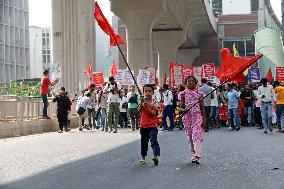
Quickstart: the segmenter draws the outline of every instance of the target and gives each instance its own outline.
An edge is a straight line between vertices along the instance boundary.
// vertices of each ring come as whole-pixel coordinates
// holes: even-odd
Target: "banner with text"
[[[182,71],[183,77],[182,75],[183,80],[183,84],[185,80],[188,76],[194,76],[194,66],[183,66]]]
[[[276,67],[276,80],[279,81],[284,81],[284,67]]]
[[[146,68],[146,70],[150,71],[149,85],[150,84],[155,84],[156,80],[156,68]]]
[[[201,75],[205,78],[211,78],[209,77],[214,76],[215,72],[215,68],[214,63],[206,63],[208,64],[203,64],[202,67],[203,71],[203,75]]]
[[[93,81],[96,87],[96,88],[101,87],[103,87],[104,83],[104,76],[103,72],[94,72],[93,75]]]
[[[257,67],[253,68],[249,68],[248,72],[249,72],[248,74],[250,83],[256,83],[260,82],[261,79],[260,74],[260,69]]]
[[[151,74],[149,70],[143,70],[139,69],[139,73],[137,77],[137,81],[138,85],[142,86],[146,84],[149,84],[150,78],[150,74]]]

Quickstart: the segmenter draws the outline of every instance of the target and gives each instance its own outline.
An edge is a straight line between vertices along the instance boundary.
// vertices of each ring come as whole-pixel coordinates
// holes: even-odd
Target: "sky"
[[[51,0],[29,0],[30,21],[30,25],[42,27],[51,27],[52,23],[51,10]],[[111,20],[112,13],[110,10],[109,0],[97,0],[103,12],[109,21],[110,20]],[[275,13],[279,19],[280,21],[281,19],[281,0],[270,0],[271,3]]]
[[[51,0],[29,0],[29,25],[32,26],[47,27],[51,27],[52,25],[52,17],[51,4]],[[103,12],[109,21],[110,20],[113,14],[110,10],[110,5],[109,0],[97,0]]]

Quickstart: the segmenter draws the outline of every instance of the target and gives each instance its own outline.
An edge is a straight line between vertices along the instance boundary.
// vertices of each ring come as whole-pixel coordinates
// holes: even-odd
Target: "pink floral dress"
[[[202,127],[203,119],[201,112],[200,104],[197,104],[189,111],[182,117],[183,125],[184,123],[185,134],[186,134],[191,145],[191,148],[194,153],[196,148],[195,142],[203,142],[204,135],[204,131]],[[185,108],[189,107],[198,101],[203,95],[204,94],[196,89],[192,90],[191,89],[187,89],[180,94],[184,96],[185,102]]]

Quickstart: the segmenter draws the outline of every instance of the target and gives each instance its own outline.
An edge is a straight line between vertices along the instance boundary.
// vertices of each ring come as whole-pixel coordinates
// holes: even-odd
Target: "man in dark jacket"
[[[68,132],[69,130],[67,125],[68,121],[68,113],[71,109],[69,108],[71,107],[70,100],[68,96],[66,96],[65,88],[63,87],[61,87],[61,90],[59,96],[55,97],[53,100],[53,102],[57,102],[57,116],[59,124],[59,129],[58,133],[62,133],[63,132],[63,128],[65,128],[65,131]]]

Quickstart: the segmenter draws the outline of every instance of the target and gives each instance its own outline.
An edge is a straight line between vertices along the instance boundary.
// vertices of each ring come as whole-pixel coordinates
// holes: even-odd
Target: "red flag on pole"
[[[250,58],[234,57],[230,55],[230,50],[227,48],[223,48],[220,52],[222,62],[220,66],[215,75],[216,75],[217,78],[219,78],[220,82],[223,82],[230,78],[231,76],[236,75],[230,79],[230,81],[241,82],[239,83],[243,82],[244,79],[243,72],[253,64],[259,59],[263,56],[261,55],[257,55],[253,57]]]
[[[90,75],[92,72],[92,65],[91,67],[92,63],[92,60],[90,56],[89,59],[89,65],[86,71],[85,69],[83,72],[85,75]]]
[[[110,73],[111,76],[115,77],[117,73],[117,69],[116,65],[114,61],[114,58],[113,61],[111,68]]]
[[[95,2],[94,9],[94,16],[97,22],[100,27],[106,34],[110,36],[110,45],[112,46],[116,46],[116,44],[114,38],[115,38],[118,45],[123,44],[124,44],[124,42],[121,37],[117,34],[116,35],[113,29],[103,14],[97,2]]]
[[[270,68],[267,73],[266,76],[267,81],[271,82],[273,78],[271,68]]]

